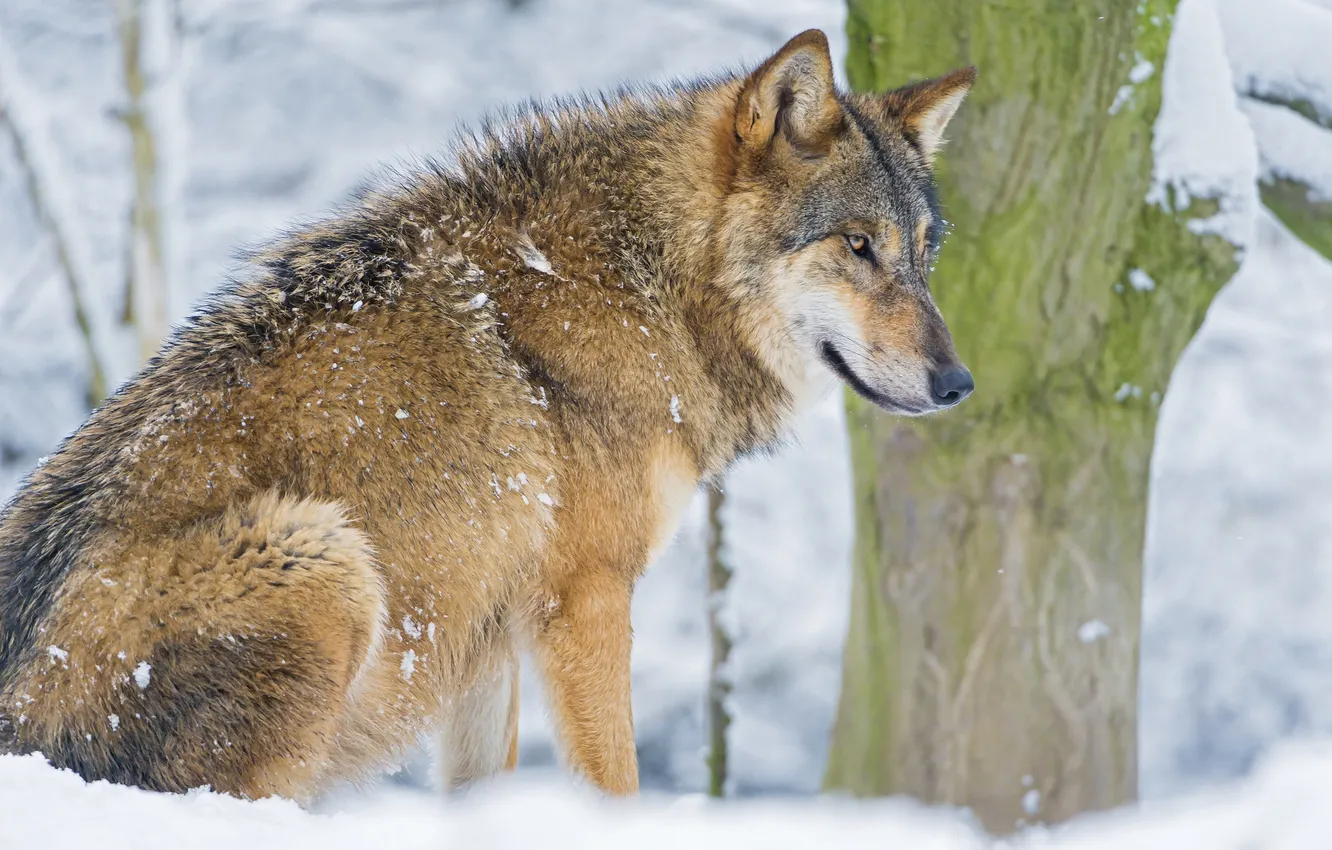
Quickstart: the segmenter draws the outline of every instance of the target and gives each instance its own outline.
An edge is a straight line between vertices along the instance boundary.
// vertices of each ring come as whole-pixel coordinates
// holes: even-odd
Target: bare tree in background
[[[179,10],[160,0],[117,0],[117,16],[127,103],[121,116],[129,132],[131,142],[133,187],[127,255],[125,297],[121,322],[134,330],[140,363],[146,360],[158,350],[166,333],[169,285],[165,251],[161,146],[158,134],[161,116],[153,114],[153,106],[160,102],[161,75],[167,72],[164,61],[170,46],[153,42],[164,41],[179,19]]]
[[[733,687],[728,664],[733,643],[724,623],[724,604],[732,573],[724,557],[724,530],[723,509],[726,497],[720,487],[715,486],[708,489],[707,543],[706,547],[708,570],[708,623],[710,635],[711,657],[707,696],[709,795],[716,797],[725,797],[729,768],[728,732],[731,720],[727,703]]]

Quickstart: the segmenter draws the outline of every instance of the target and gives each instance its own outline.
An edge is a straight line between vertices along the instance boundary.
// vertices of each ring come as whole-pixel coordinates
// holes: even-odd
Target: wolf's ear
[[[916,83],[888,92],[885,96],[888,112],[900,115],[909,140],[919,148],[926,159],[931,161],[944,143],[943,133],[976,79],[977,69],[969,66],[937,78]]]
[[[746,79],[737,104],[735,123],[736,133],[744,144],[756,148],[766,147],[778,133],[783,133],[789,142],[803,154],[821,155],[827,152],[842,118],[834,87],[833,72],[827,37],[820,31],[812,28],[794,37]]]

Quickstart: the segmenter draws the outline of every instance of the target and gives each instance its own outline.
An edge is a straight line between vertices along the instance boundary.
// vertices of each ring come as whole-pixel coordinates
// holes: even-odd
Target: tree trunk
[[[149,83],[145,57],[145,10],[143,0],[119,0],[117,7],[127,105],[123,117],[131,138],[133,185],[124,307],[121,321],[135,330],[140,364],[156,353],[166,334],[167,289],[161,209],[160,154],[153,123],[149,118]]]
[[[733,687],[728,664],[733,643],[723,621],[723,607],[732,572],[723,555],[724,537],[723,507],[725,500],[723,490],[715,486],[708,489],[707,559],[708,563],[708,622],[711,641],[711,655],[707,706],[709,745],[707,762],[709,774],[709,795],[715,797],[725,797],[728,777],[728,732],[731,720],[727,703]]]
[[[980,68],[980,81],[953,124],[939,172],[945,214],[955,227],[931,283],[961,354],[976,375],[977,393],[957,410],[923,422],[889,418],[856,398],[848,403],[857,508],[852,613],[844,664],[844,683],[826,779],[827,786],[862,795],[907,793],[928,801],[969,806],[994,833],[1124,803],[1136,795],[1136,702],[1142,560],[1150,459],[1159,401],[1178,356],[1200,323],[1215,292],[1234,271],[1234,247],[1217,238],[1193,236],[1182,218],[1145,203],[1152,172],[1152,135],[1174,0],[932,0],[850,0],[848,72],[856,89],[881,90],[972,62]],[[1189,214],[1207,214],[1209,205],[1195,200]]]

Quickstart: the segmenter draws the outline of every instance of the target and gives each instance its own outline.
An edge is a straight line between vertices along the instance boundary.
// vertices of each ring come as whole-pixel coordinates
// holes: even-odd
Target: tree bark
[[[122,117],[130,134],[132,153],[133,194],[131,204],[124,309],[120,320],[135,331],[140,364],[157,352],[166,334],[167,289],[161,209],[160,150],[149,115],[149,82],[145,59],[145,10],[143,0],[119,0],[117,7],[123,71],[127,97],[127,107]]]
[[[729,770],[728,732],[731,718],[727,703],[733,687],[728,664],[733,641],[726,629],[722,610],[732,574],[723,554],[724,540],[723,509],[725,498],[721,488],[711,487],[708,491],[708,533],[707,540],[708,580],[708,619],[711,649],[707,708],[709,743],[707,762],[709,775],[709,795],[715,797],[725,797]]]
[[[932,0],[850,0],[848,73],[856,89],[882,90],[970,63],[980,67],[980,81],[952,125],[938,174],[946,216],[954,226],[931,286],[977,384],[977,393],[957,410],[926,421],[893,419],[855,398],[848,402],[856,507],[853,597],[842,693],[826,778],[827,787],[864,795],[907,793],[931,802],[969,806],[988,830],[999,833],[1129,801],[1136,795],[1136,703],[1142,563],[1149,467],[1159,402],[1177,358],[1197,328],[1214,293],[1236,268],[1231,244],[1190,234],[1183,218],[1145,203],[1152,172],[1151,139],[1174,0]],[[1205,216],[1208,204],[1195,201],[1188,213]],[[1153,74],[1141,81],[1142,62],[1152,62]]]
[[[1260,194],[1263,204],[1298,238],[1328,259],[1332,259],[1332,201],[1321,200],[1308,185],[1295,181],[1283,179],[1276,179],[1260,182]]]

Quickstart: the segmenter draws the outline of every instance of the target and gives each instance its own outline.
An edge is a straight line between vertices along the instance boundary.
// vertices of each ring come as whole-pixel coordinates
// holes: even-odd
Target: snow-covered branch
[[[1219,8],[1237,90],[1252,97],[1304,107],[1325,126],[1332,126],[1332,59],[1328,56],[1332,45],[1332,10],[1303,0],[1220,0]]]
[[[1307,186],[1315,200],[1332,201],[1332,130],[1324,129],[1287,108],[1253,100],[1244,100],[1241,105],[1249,120],[1259,147],[1262,176],[1265,181],[1290,180]]]

